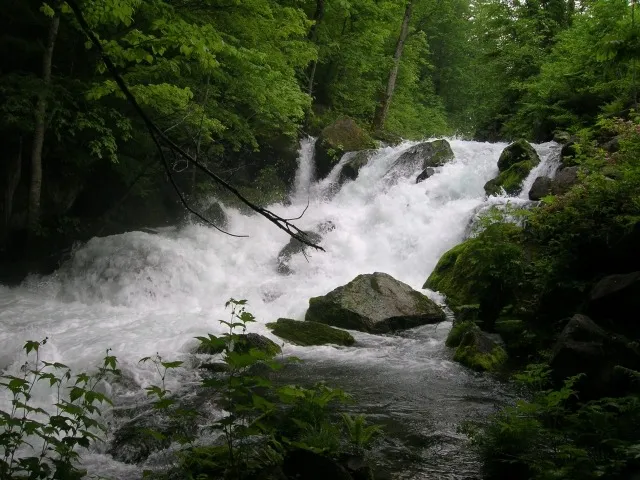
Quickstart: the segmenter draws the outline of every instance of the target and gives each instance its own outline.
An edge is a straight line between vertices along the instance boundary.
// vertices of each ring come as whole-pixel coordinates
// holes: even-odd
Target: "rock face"
[[[633,369],[640,368],[640,353],[637,348],[623,337],[610,334],[586,316],[577,314],[570,319],[560,335],[552,351],[551,366],[553,373],[554,380],[559,383],[572,376],[580,374],[586,374],[575,387],[581,392],[581,398],[598,398],[604,396],[615,395],[618,390],[624,391],[627,387],[628,377],[618,374],[617,366]]]
[[[456,349],[454,356],[454,360],[472,369],[479,371],[495,371],[501,367],[507,359],[507,355],[500,342],[498,336],[488,334],[479,329],[473,322],[461,322],[454,326],[450,332],[445,345]]]
[[[640,308],[640,272],[631,272],[633,273],[613,275],[602,278],[593,288],[589,297],[588,313],[595,318],[604,320],[617,331],[635,337],[640,334],[640,324],[636,316]]]
[[[376,150],[361,150],[363,151],[356,152],[351,159],[344,164],[340,176],[340,183],[349,180],[356,180],[360,170],[366,165],[376,152]]]
[[[521,190],[523,180],[527,177],[529,173],[540,161],[539,157],[534,149],[526,140],[520,139],[505,148],[498,161],[499,176],[486,183],[484,188],[487,195],[495,195],[500,193],[503,188],[508,195],[518,195]]]
[[[551,194],[552,180],[548,177],[542,176],[536,178],[528,194],[530,200],[537,201],[541,200],[544,197]]]
[[[306,346],[331,344],[343,346],[349,346],[355,343],[353,336],[347,331],[337,329],[321,323],[306,321],[298,321],[290,319],[280,318],[274,323],[268,323],[267,327],[271,329],[274,335],[297,345]]]
[[[552,183],[551,188],[553,195],[561,195],[565,193],[573,186],[578,182],[578,169],[577,165],[572,167],[566,167],[559,171],[556,175]]]
[[[323,129],[317,140],[315,148],[315,158],[317,178],[321,179],[325,178],[340,159],[344,153],[351,151],[356,151],[375,148],[376,146],[375,142],[369,134],[357,124],[355,120],[347,117],[340,119]]]
[[[254,333],[245,334],[239,335],[239,340],[235,343],[234,350],[240,353],[246,353],[252,349],[256,349],[271,356],[275,356],[281,352],[281,347],[267,337]],[[213,349],[203,345],[201,345],[196,349],[195,353],[213,355],[221,353],[224,349],[222,347]]]
[[[441,322],[446,319],[444,311],[430,299],[387,274],[378,272],[373,274],[360,275],[345,286],[339,287],[326,295],[310,299],[305,320],[321,323],[343,328],[375,333],[383,333],[415,327],[426,324]]]

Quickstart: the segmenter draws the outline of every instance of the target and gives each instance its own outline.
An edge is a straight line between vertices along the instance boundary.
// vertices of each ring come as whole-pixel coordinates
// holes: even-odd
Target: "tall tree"
[[[413,9],[414,0],[409,0],[406,5],[400,33],[396,45],[395,52],[393,58],[393,63],[388,78],[386,88],[375,115],[372,128],[376,131],[383,130],[388,113],[391,101],[395,90],[399,67],[408,33]]]
[[[34,234],[38,227],[40,218],[40,205],[42,185],[42,155],[46,126],[47,104],[51,82],[51,77],[53,53],[60,22],[59,9],[51,10],[52,16],[49,25],[48,33],[42,59],[42,86],[38,94],[35,112],[35,125],[33,137],[31,160],[31,178],[29,191],[28,216],[28,228],[30,235]]]

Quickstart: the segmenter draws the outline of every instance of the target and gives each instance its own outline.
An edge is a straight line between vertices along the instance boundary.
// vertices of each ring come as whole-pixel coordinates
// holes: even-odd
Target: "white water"
[[[26,340],[50,338],[44,353],[46,360],[63,362],[80,370],[96,364],[109,346],[135,384],[143,387],[157,380],[151,367],[138,364],[138,359],[158,352],[166,358],[182,358],[195,346],[194,336],[223,331],[217,320],[229,317],[223,306],[228,297],[246,298],[259,323],[251,330],[270,336],[264,324],[280,317],[303,319],[310,297],[324,294],[363,273],[386,272],[419,290],[443,252],[463,240],[468,223],[483,205],[505,202],[504,198],[485,199],[483,185],[497,174],[497,159],[505,145],[450,140],[456,159],[437,170],[436,175],[416,185],[417,170],[391,184],[381,179],[408,144],[381,149],[359,173],[358,179],[339,188],[330,184],[338,178],[341,162],[324,182],[313,183],[313,139],[301,142],[300,164],[291,206],[272,205],[270,209],[284,217],[297,217],[309,202],[309,208],[297,225],[310,231],[329,219],[336,227],[321,240],[326,251],[294,255],[289,264],[295,273],[283,277],[276,272],[276,255],[290,239],[260,216],[247,216],[228,208],[229,231],[251,235],[248,239],[231,238],[206,227],[194,225],[157,234],[134,232],[103,238],[95,238],[77,250],[72,257],[54,276],[32,279],[19,288],[0,287],[0,368],[15,373],[25,360],[19,349]],[[285,346],[285,352],[313,359],[336,358],[351,364],[370,364],[390,358],[400,349],[405,353],[411,342],[393,337],[377,337],[360,334],[361,346],[339,350],[331,347],[305,348]],[[446,359],[413,354],[402,356],[418,370],[461,372]],[[547,144],[536,147],[544,160],[525,182],[528,187],[538,173],[553,173],[555,146]],[[34,392],[44,406],[49,401],[44,390]],[[6,408],[6,397],[0,407]]]

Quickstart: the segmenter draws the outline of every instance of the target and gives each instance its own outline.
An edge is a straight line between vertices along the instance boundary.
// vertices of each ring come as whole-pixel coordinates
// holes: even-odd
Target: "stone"
[[[515,196],[520,194],[523,182],[537,163],[529,160],[513,164],[505,170],[499,173],[498,177],[487,182],[484,187],[485,191],[487,195],[497,195],[501,193],[503,189],[508,195]]]
[[[323,180],[346,152],[357,151],[376,148],[377,146],[375,142],[368,132],[358,125],[354,119],[348,117],[344,117],[337,120],[332,124],[324,128],[318,137],[315,146],[316,177]]]
[[[293,271],[288,264],[292,256],[304,252],[310,247],[307,245],[294,238],[291,238],[286,246],[282,248],[277,257],[277,272],[283,275],[289,275],[293,273]],[[313,243],[318,244],[322,239],[322,235],[319,233],[311,231],[305,231],[308,240]]]
[[[309,299],[309,308],[306,313],[305,320],[331,325],[337,327],[375,333],[385,333],[445,321],[446,317],[443,309],[427,297],[387,274],[377,272],[373,274],[360,275],[346,285],[337,288],[324,296]]]
[[[308,321],[298,321],[284,318],[280,318],[275,322],[266,325],[275,335],[294,344],[303,346],[320,345],[330,344],[344,346],[352,346],[355,342],[353,337],[349,332],[328,326],[326,324]]]
[[[552,184],[552,179],[545,176],[541,176],[536,178],[528,194],[530,200],[537,201],[541,200],[544,197],[551,194]]]
[[[580,392],[582,400],[597,398],[623,393],[630,386],[625,384],[625,378],[616,373],[618,366],[636,370],[640,367],[640,356],[637,345],[635,346],[623,337],[607,332],[590,318],[584,315],[576,314],[567,323],[557,340],[552,350],[550,365],[554,381],[559,384],[568,378],[581,374],[585,374],[574,387]]]
[[[636,319],[640,308],[640,271],[629,273],[612,275],[602,278],[592,289],[589,296],[588,313],[594,318],[603,320],[618,332],[636,337],[640,337],[640,322]]]
[[[340,174],[340,183],[349,180],[356,180],[360,170],[366,165],[376,152],[376,150],[363,150],[355,153],[344,165]]]
[[[449,161],[454,159],[454,153],[448,141],[443,139],[420,143],[411,147],[401,154],[395,163],[399,165],[416,165],[421,164],[422,169],[437,167],[445,165]]]
[[[554,141],[560,144],[564,144],[568,143],[571,139],[572,137],[570,133],[568,132],[559,130],[554,132],[553,137],[553,141]]]
[[[578,176],[578,166],[573,166],[571,167],[566,167],[560,170],[556,175],[552,182],[551,191],[554,195],[561,195],[567,192],[579,181]]]
[[[241,353],[246,353],[252,349],[256,349],[272,357],[273,357],[281,353],[281,347],[267,337],[254,333],[250,333],[246,334],[240,334],[234,346],[234,351]],[[214,355],[222,353],[225,350],[223,346],[212,348],[208,345],[201,344],[196,348],[195,353],[200,354]]]
[[[467,367],[477,371],[495,372],[507,361],[507,354],[495,336],[487,334],[472,324],[462,334],[454,355],[453,359]]]
[[[535,167],[540,161],[539,156],[533,147],[525,139],[519,139],[505,148],[501,154],[498,161],[498,168],[500,172],[504,172],[516,164],[523,162],[531,162]]]
[[[429,178],[433,175],[435,174],[435,169],[430,167],[428,167],[421,172],[416,179],[416,184],[421,182]]]

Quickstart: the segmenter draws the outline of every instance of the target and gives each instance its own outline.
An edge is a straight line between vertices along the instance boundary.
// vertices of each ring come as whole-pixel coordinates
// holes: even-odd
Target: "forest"
[[[640,330],[637,319],[640,279],[637,246],[640,239],[640,126],[639,97],[640,19],[635,0],[4,0],[0,9],[0,169],[0,284],[17,285],[32,274],[49,274],[89,239],[178,225],[201,224],[219,230],[220,239],[234,233],[225,208],[259,214],[303,244],[321,251],[320,234],[299,230],[294,219],[277,215],[271,206],[288,205],[296,179],[301,138],[314,137],[317,175],[325,178],[346,152],[362,151],[365,165],[374,149],[437,138],[510,144],[504,152],[532,151],[530,144],[558,143],[560,171],[571,169],[575,178],[567,188],[549,187],[536,197],[534,206],[515,203],[485,211],[464,241],[443,254],[422,288],[443,294],[454,322],[445,344],[456,349],[452,360],[512,386],[519,399],[501,403],[491,415],[459,425],[486,479],[633,479],[640,474]],[[160,379],[146,389],[154,409],[171,418],[171,431],[146,429],[154,443],[145,454],[176,442],[182,447],[178,460],[165,469],[144,470],[144,478],[317,479],[405,478],[375,467],[374,445],[386,435],[382,427],[347,408],[351,398],[337,387],[280,386],[271,376],[282,368],[276,343],[254,345],[245,328],[256,321],[245,300],[228,300],[231,313],[223,334],[198,337],[198,353],[224,356],[215,366],[225,375],[203,380],[201,387],[218,389],[219,403],[232,415],[214,423],[224,443],[204,446],[194,443],[194,407],[181,408],[165,381],[184,363],[157,355],[143,358]],[[94,417],[112,401],[99,388],[104,379],[122,372],[109,350],[97,372],[73,375],[64,363],[38,364],[47,340],[27,342],[25,355],[36,355],[35,368],[23,377],[2,373],[0,379],[13,400],[11,412],[0,410],[0,478],[84,478],[78,453],[108,428]],[[499,176],[485,185],[486,197],[519,196],[524,177],[507,178],[518,164],[502,155],[498,162]],[[326,343],[350,346],[360,341],[344,331],[323,331],[323,301],[337,291],[310,300],[306,317],[318,330],[307,334],[332,337]],[[33,386],[42,380],[57,390],[56,413],[46,425],[27,418],[44,412],[29,404]],[[298,345],[317,345],[299,337],[293,320],[282,318],[266,326]],[[32,434],[44,441],[41,454],[21,460],[16,456]],[[444,310],[426,305],[433,320],[445,321]],[[371,281],[379,286],[391,280],[374,273]],[[60,393],[67,381],[73,382],[67,400]],[[378,334],[387,331],[366,327],[353,329]],[[323,235],[334,228],[330,220],[320,228]],[[353,323],[331,324],[350,331]]]

